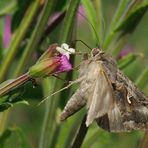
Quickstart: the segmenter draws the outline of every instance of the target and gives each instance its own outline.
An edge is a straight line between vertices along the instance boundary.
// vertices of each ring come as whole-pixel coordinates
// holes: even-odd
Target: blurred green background
[[[4,147],[9,148],[22,147],[26,148],[27,147],[35,148],[39,146],[41,131],[45,112],[46,104],[44,103],[37,107],[38,103],[45,97],[43,95],[45,91],[48,97],[51,91],[50,89],[48,94],[48,87],[44,86],[47,80],[50,82],[56,79],[52,77],[44,80],[39,80],[37,81],[39,85],[37,88],[33,88],[31,83],[25,85],[24,92],[22,95],[24,99],[28,101],[30,105],[19,104],[10,109],[8,122],[7,126],[13,131],[9,137],[5,142]],[[90,127],[83,143],[82,148],[104,148],[108,147],[113,148],[137,148],[143,136],[144,132],[135,131],[130,133],[118,133],[120,134],[109,133],[98,127],[95,122],[90,126]],[[144,16],[132,34],[133,35],[128,35],[128,39],[122,48],[131,48],[133,53],[143,54],[140,56],[131,64],[122,70],[132,81],[136,81],[139,76],[142,72],[147,67],[148,51],[147,47],[148,33],[148,12],[146,12]],[[56,142],[55,147],[60,148],[64,147],[66,140],[71,140],[68,136],[71,130],[72,134],[78,128],[77,124],[79,124],[85,111],[83,110],[74,115],[67,120],[63,123],[59,123],[58,119],[61,111],[59,108],[53,113],[57,121],[55,125],[60,125],[60,131],[56,137]],[[78,12],[77,16],[78,20],[73,24],[77,23],[77,27],[73,29],[75,29],[76,35],[76,39],[80,39],[92,48],[97,47],[96,43],[94,39],[94,31],[85,12],[84,13],[85,18]],[[102,0],[103,24],[103,33],[104,39],[109,30],[110,24],[119,2],[119,0]],[[58,42],[58,38],[61,31],[62,33],[61,27],[62,23],[60,23],[45,39],[41,46],[38,46],[38,49],[33,53],[33,57],[28,65],[24,68],[24,72],[31,65],[35,62],[38,56],[48,47],[50,43]],[[26,36],[27,39],[23,41],[11,66],[8,75],[6,79],[13,77],[13,71],[15,71],[15,68],[25,46],[27,41],[28,41],[33,28],[35,27],[37,19],[35,19],[32,24],[30,29]],[[4,25],[5,15],[1,15],[0,20],[0,52],[1,56],[9,49],[3,47]],[[14,14],[16,20],[12,20],[16,23],[16,31],[17,29],[17,16],[20,20],[20,17],[17,13],[21,14],[19,7],[14,0],[7,0],[6,6],[12,2],[11,10],[9,14],[14,17]],[[68,94],[66,99],[60,98],[58,94],[53,98],[48,99],[55,99],[60,100],[62,106],[74,92],[77,89],[78,85],[73,85],[69,93],[67,90],[63,92]],[[56,11],[58,10],[59,12],[67,8],[66,1],[60,1],[56,7]],[[76,48],[78,51],[87,52],[91,51],[82,44],[78,42]],[[80,55],[75,55],[75,65],[78,65],[82,58]],[[146,83],[143,89],[144,93],[148,95],[148,83],[144,82]],[[76,70],[73,75],[73,79],[76,79],[78,73]],[[58,85],[62,85],[65,83],[60,80],[57,80]],[[53,131],[47,131],[52,138],[54,136]],[[4,7],[3,0],[0,3],[0,8]],[[25,0],[22,0],[22,6],[28,7],[24,4]],[[111,50],[113,50],[115,46],[110,46]],[[29,5],[29,1],[25,2]],[[54,142],[54,138],[50,141]],[[73,125],[76,124],[76,127]],[[15,28],[15,24],[13,27]],[[62,102],[61,100],[65,100]],[[55,127],[58,128],[59,126]],[[54,124],[53,127],[54,130]]]

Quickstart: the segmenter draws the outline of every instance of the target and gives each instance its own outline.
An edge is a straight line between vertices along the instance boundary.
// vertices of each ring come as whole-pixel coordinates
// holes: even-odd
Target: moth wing
[[[96,119],[97,122],[100,127],[111,132],[129,132],[135,130],[147,130],[148,128],[148,98],[143,94],[142,94],[140,90],[135,87],[134,83],[130,81],[127,77],[122,74],[118,73],[116,87],[114,91],[114,106],[108,113],[103,116]],[[130,100],[131,103],[129,103],[127,97],[128,97],[127,93],[128,94],[132,92],[132,90],[128,90],[127,88],[129,82],[135,92],[132,93]],[[119,89],[119,87],[117,90],[117,85],[121,85],[120,84],[124,85]],[[125,83],[120,83],[123,82]]]
[[[108,77],[105,72],[103,66],[102,67],[101,64],[97,67],[99,67],[98,72],[96,79],[96,81],[94,85],[94,89],[93,94],[91,98],[89,98],[88,103],[88,109],[89,107],[86,123],[86,125],[89,126],[95,119],[100,117],[107,113],[111,108],[113,104],[113,92],[112,88],[111,83],[108,78]]]

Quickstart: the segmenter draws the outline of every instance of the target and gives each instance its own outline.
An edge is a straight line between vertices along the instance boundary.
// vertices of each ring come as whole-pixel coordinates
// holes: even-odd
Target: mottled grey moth
[[[79,79],[81,79],[80,86],[72,96],[66,105],[61,115],[61,120],[63,121],[76,112],[80,110],[83,106],[87,105],[87,109],[88,111],[87,115],[86,124],[88,126],[95,120],[99,126],[108,131],[113,132],[125,132],[135,130],[148,130],[148,97],[143,94],[128,77],[123,74],[117,67],[116,61],[109,55],[104,53],[103,51],[97,48],[94,48],[91,53],[91,57],[81,62],[79,70]]]

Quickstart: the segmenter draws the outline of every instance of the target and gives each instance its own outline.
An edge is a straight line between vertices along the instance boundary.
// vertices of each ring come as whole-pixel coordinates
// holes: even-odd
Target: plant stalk
[[[29,77],[28,73],[25,74],[13,80],[11,81],[13,82],[8,83],[8,84],[1,88],[0,89],[0,96],[4,95],[5,94],[14,88],[18,87],[29,81],[31,78],[32,77]]]
[[[15,76],[19,75],[20,71],[23,71],[24,66],[26,66],[29,62],[31,58],[33,52],[37,47],[38,49],[38,45],[42,36],[48,21],[50,14],[51,16],[52,11],[56,4],[55,0],[47,0],[45,4],[39,20],[36,25],[34,30],[33,31],[31,38],[28,43],[21,58],[19,64],[18,62],[18,66],[15,72]]]
[[[5,57],[2,62],[0,72],[0,82],[2,82],[5,78],[7,75],[7,73],[12,62],[17,52],[20,45],[28,30],[30,25],[31,25],[33,19],[36,14],[38,9],[39,9],[40,4],[40,0],[36,0],[32,2],[27,11],[24,18],[23,19],[19,27],[15,33],[12,37],[11,43],[7,53],[6,53]]]

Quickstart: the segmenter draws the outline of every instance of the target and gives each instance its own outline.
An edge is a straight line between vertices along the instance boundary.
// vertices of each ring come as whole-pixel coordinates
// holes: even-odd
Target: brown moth
[[[99,126],[106,130],[110,132],[128,132],[134,130],[148,130],[148,97],[143,94],[128,77],[123,74],[117,67],[116,62],[110,55],[106,54],[101,50],[97,48],[93,48],[91,55],[92,54],[90,58],[86,59],[80,64],[79,75],[79,79],[81,79],[80,85],[79,87],[70,99],[66,105],[61,115],[61,121],[66,119],[73,114],[81,109],[83,106],[87,105],[88,112],[87,114],[86,125],[88,126],[95,120]]]

